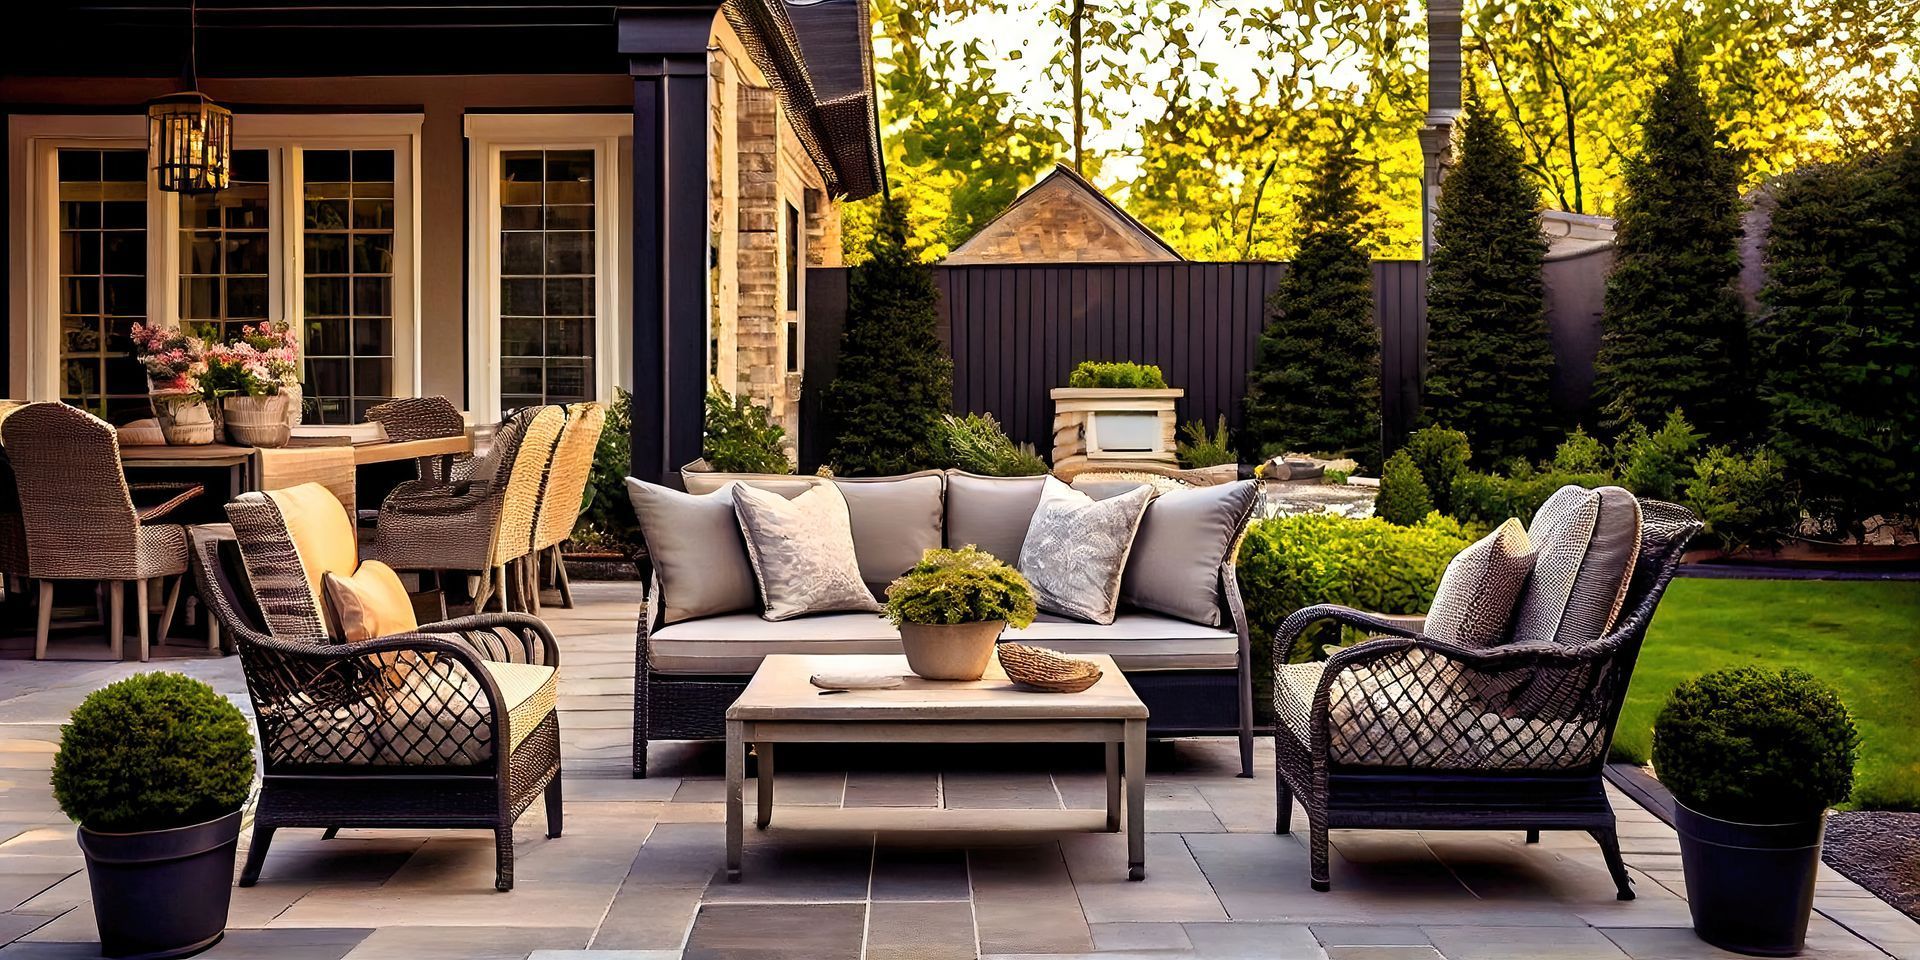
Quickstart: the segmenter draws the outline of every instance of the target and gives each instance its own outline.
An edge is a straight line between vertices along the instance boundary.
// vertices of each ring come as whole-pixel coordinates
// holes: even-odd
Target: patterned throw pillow
[[[1099,502],[1049,476],[1023,542],[1018,567],[1033,588],[1037,607],[1044,611],[1097,624],[1112,624],[1116,617],[1121,580],[1139,524],[1154,491],[1146,486]]]
[[[789,500],[778,494],[739,484],[732,487],[735,510],[763,601],[763,617],[773,622],[811,614],[841,611],[879,611],[881,607],[863,582],[853,540],[849,510],[842,494],[833,484],[820,484]]]
[[[1424,632],[1431,637],[1477,647],[1491,646],[1506,637],[1513,613],[1534,566],[1535,552],[1520,521],[1510,518],[1490,534],[1454,556],[1442,577],[1425,620]]]
[[[1642,517],[1639,503],[1630,492],[1615,485],[1588,490],[1571,484],[1560,489],[1539,508],[1527,534],[1537,553],[1533,572],[1515,615],[1514,641],[1545,641],[1576,648],[1596,641],[1611,628],[1622,607],[1639,551]]]

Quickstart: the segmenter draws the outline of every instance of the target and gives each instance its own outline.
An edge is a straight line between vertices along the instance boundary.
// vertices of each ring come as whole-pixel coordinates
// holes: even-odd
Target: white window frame
[[[495,422],[502,416],[500,373],[500,155],[507,150],[593,150],[595,155],[595,263],[594,398],[604,403],[613,401],[616,386],[628,386],[631,363],[628,315],[630,272],[629,246],[632,114],[622,113],[468,113],[463,120],[468,147],[468,243],[467,380],[468,406],[476,422]]]
[[[270,150],[269,317],[275,321],[303,317],[303,190],[291,159],[295,149],[395,149],[394,352],[393,395],[415,396],[419,385],[419,174],[422,113],[374,114],[242,114],[235,116],[235,148]],[[61,393],[58,296],[57,151],[61,148],[147,148],[147,121],[144,114],[116,115],[13,115],[8,122],[10,238],[11,393],[34,401],[59,400]],[[147,322],[179,323],[178,203],[158,188],[150,169],[147,190]]]

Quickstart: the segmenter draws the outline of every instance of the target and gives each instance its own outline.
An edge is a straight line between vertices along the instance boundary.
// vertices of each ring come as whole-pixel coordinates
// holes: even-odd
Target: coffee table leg
[[[757,742],[754,747],[757,760],[757,810],[756,829],[765,830],[769,825],[772,812],[774,793],[774,744],[766,742]]]
[[[725,759],[727,783],[726,804],[726,871],[728,882],[736,882],[740,879],[743,837],[743,786],[745,759],[742,724],[738,721],[727,721],[726,726],[726,749]]]
[[[1126,823],[1130,880],[1143,880],[1145,876],[1144,854],[1145,822],[1146,736],[1146,722],[1142,720],[1127,720],[1125,724],[1125,745],[1124,754],[1127,807]]]
[[[1106,825],[1107,832],[1119,832],[1121,828],[1121,746],[1118,741],[1105,743],[1106,805],[1107,818]]]

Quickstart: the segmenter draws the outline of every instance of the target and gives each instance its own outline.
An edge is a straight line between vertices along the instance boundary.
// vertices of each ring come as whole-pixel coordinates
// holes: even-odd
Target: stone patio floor
[[[1612,795],[1639,899],[1618,903],[1596,848],[1584,834],[1551,834],[1529,847],[1518,833],[1334,832],[1333,892],[1310,891],[1301,837],[1273,835],[1271,744],[1262,744],[1257,779],[1237,780],[1232,742],[1195,740],[1158,745],[1150,757],[1148,880],[1127,883],[1121,835],[1037,830],[1032,827],[1098,827],[1103,794],[1094,747],[1022,753],[934,747],[786,755],[772,830],[749,834],[743,883],[715,879],[723,857],[721,751],[712,744],[657,745],[652,779],[627,777],[636,584],[580,584],[576,609],[546,611],[563,643],[561,702],[566,798],[565,837],[547,840],[539,803],[518,824],[516,891],[492,891],[492,840],[486,832],[347,831],[324,843],[318,830],[281,830],[257,887],[234,890],[229,933],[205,958],[522,958],[870,960],[1069,956],[1289,960],[1530,960],[1536,958],[1668,960],[1727,956],[1691,934],[1674,836],[1659,820],[1619,793]],[[0,800],[0,959],[95,957],[93,916],[73,829],[53,805],[46,778],[61,723],[86,692],[142,668],[138,663],[24,662],[19,638],[0,641]],[[1920,927],[1824,866],[1807,955],[1819,958],[1920,958]],[[183,670],[247,704],[238,662],[175,645],[148,667]],[[55,655],[105,653],[99,639],[56,642]],[[926,820],[947,832],[912,830]]]

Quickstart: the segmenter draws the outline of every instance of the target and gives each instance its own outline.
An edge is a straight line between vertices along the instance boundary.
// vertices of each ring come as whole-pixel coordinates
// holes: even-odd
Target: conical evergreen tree
[[[907,248],[905,217],[897,201],[884,200],[870,260],[850,269],[847,319],[836,373],[824,403],[833,442],[829,461],[837,472],[847,475],[882,475],[902,473],[937,465],[932,438],[941,416],[950,409],[952,364],[938,338],[938,293],[928,267],[918,262]]]
[[[1913,511],[1920,502],[1920,246],[1920,137],[1911,135],[1885,156],[1803,169],[1778,182],[1765,252],[1768,282],[1761,296],[1769,312],[1756,332],[1762,399],[1769,418],[1768,444],[1784,458],[1809,510],[1839,533],[1859,533],[1863,521],[1877,513]]]
[[[1549,400],[1554,364],[1548,337],[1542,269],[1547,246],[1538,219],[1539,187],[1498,118],[1475,97],[1467,103],[1459,161],[1445,177],[1439,200],[1428,291],[1428,361],[1423,408],[1425,420],[1465,432],[1479,463],[1498,464],[1515,457],[1535,459],[1559,441]]]
[[[1673,409],[1680,408],[1715,443],[1743,440],[1749,425],[1748,322],[1735,286],[1740,267],[1738,244],[1741,237],[1740,163],[1735,151],[1723,145],[1698,86],[1691,57],[1677,47],[1641,123],[1641,151],[1625,165],[1625,194],[1619,205],[1614,266],[1605,290],[1602,343],[1596,369],[1596,397],[1610,430],[1635,422],[1654,430]]]
[[[1380,464],[1380,338],[1374,317],[1370,255],[1359,239],[1360,202],[1354,179],[1356,163],[1352,147],[1343,141],[1329,148],[1303,209],[1303,231],[1289,270],[1269,301],[1269,318],[1261,336],[1245,402],[1246,453],[1261,458],[1289,451],[1331,453],[1350,456],[1364,464]]]

